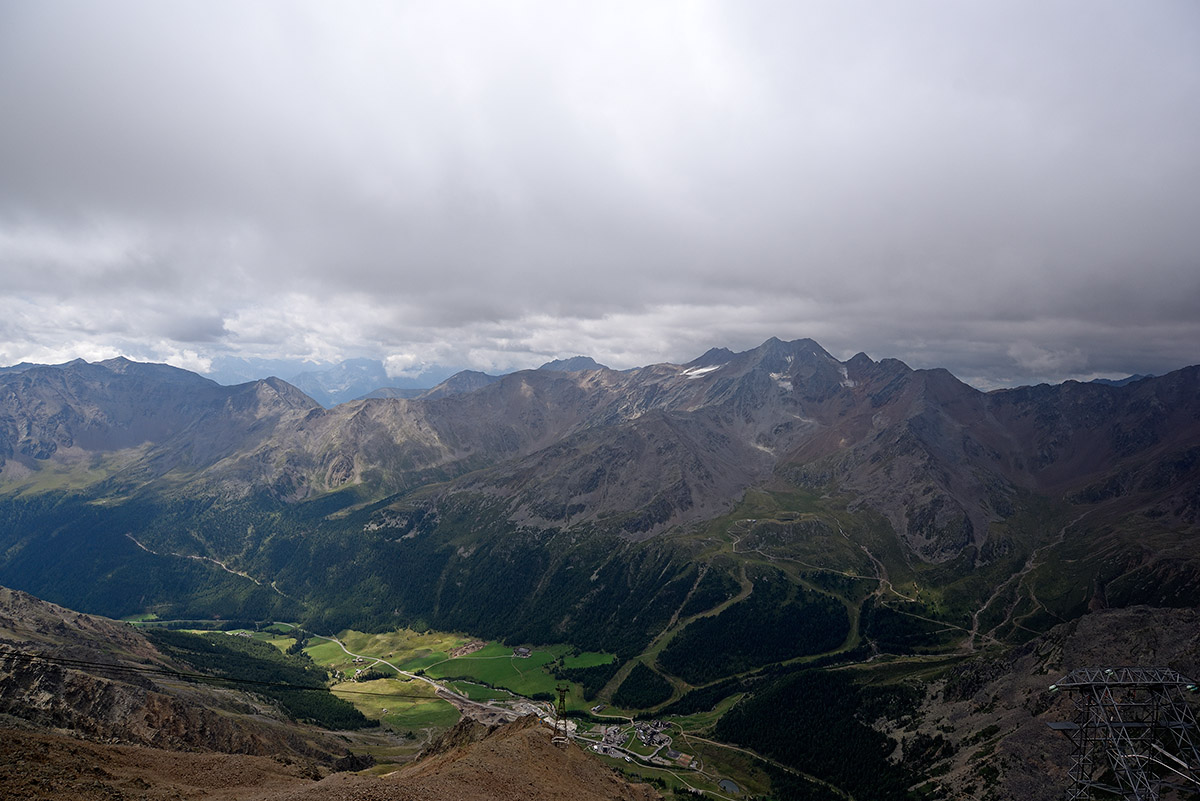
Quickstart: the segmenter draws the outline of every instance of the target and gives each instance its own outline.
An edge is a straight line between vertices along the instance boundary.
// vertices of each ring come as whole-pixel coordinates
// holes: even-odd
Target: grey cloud
[[[981,384],[1063,378],[1090,371],[1147,372],[1196,361],[1200,228],[1191,221],[1200,198],[1200,12],[1193,3],[917,2],[900,5],[791,3],[533,4],[519,10],[479,4],[114,3],[6,4],[0,12],[0,107],[17,110],[0,130],[0,315],[24,322],[6,327],[3,355],[140,344],[144,353],[188,343],[209,356],[329,358],[415,354],[425,361],[488,368],[583,352],[615,366],[693,357],[710,345],[749,348],[768,336],[811,336],[836,353],[899,357],[917,366],[943,365]],[[111,320],[85,313],[87,328],[34,319],[31,306],[110,306]]]
[[[163,334],[172,340],[183,343],[209,343],[219,341],[227,333],[222,317],[184,317],[171,320],[169,324],[163,327]]]

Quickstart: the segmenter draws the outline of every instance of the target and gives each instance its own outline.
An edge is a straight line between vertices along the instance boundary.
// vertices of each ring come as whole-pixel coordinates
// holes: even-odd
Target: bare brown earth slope
[[[653,801],[661,797],[647,785],[632,785],[573,746],[563,750],[550,744],[550,731],[534,718],[526,718],[487,733],[482,740],[454,747],[399,773],[382,777],[337,773],[315,782],[313,772],[284,753],[269,757],[192,752],[99,743],[0,724],[0,798],[57,801],[169,801],[200,799],[207,801],[421,801]]]
[[[285,758],[195,752],[185,752],[146,747],[90,742],[66,735],[16,728],[6,723],[0,729],[0,798],[51,801],[169,801],[200,799],[231,801],[255,797],[267,792],[314,783],[306,768]]]
[[[464,720],[421,760],[397,772],[381,778],[342,774],[333,775],[311,786],[269,797],[274,801],[426,801],[460,799],[478,799],[490,801],[650,801],[661,798],[650,786],[630,784],[575,746],[561,748],[551,744],[551,730],[532,715],[500,728],[486,729],[480,724]]]

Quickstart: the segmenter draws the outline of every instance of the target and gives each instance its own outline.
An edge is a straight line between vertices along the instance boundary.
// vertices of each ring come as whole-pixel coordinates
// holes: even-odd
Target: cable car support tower
[[[1170,669],[1129,667],[1107,668],[1094,667],[1077,669],[1050,687],[1051,691],[1069,691],[1074,703],[1074,720],[1050,723],[1050,727],[1067,735],[1074,745],[1069,775],[1072,783],[1066,795],[1067,801],[1116,797],[1128,801],[1158,801],[1165,786],[1182,790],[1182,798],[1200,797],[1200,751],[1197,747],[1197,719],[1183,694],[1197,691],[1196,683]]]
[[[554,730],[551,742],[560,747],[566,747],[570,741],[566,718],[567,709],[566,704],[566,695],[569,689],[568,685],[561,684],[556,686],[557,698],[557,703],[555,707]]]

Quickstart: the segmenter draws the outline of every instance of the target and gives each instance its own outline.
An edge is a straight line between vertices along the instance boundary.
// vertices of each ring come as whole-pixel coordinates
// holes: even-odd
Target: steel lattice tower
[[[554,733],[552,739],[553,743],[560,746],[566,746],[569,742],[565,716],[566,718],[566,695],[569,689],[568,685],[557,685],[556,689],[558,697],[555,712],[555,720]]]
[[[1200,793],[1200,753],[1193,735],[1197,728],[1197,720],[1183,693],[1197,691],[1196,683],[1168,668],[1079,668],[1050,687],[1051,691],[1070,691],[1076,709],[1074,721],[1050,723],[1051,728],[1065,733],[1075,745],[1069,773],[1072,783],[1066,797],[1069,801],[1116,797],[1133,801],[1158,801],[1163,785],[1178,787],[1189,793]]]

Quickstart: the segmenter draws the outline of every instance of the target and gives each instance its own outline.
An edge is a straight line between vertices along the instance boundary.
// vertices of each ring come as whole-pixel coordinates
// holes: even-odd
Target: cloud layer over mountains
[[[0,3],[0,293],[0,363],[130,355],[203,370],[218,356],[336,360],[356,355],[383,359],[397,376],[437,363],[501,372],[583,352],[613,367],[691,359],[713,344],[747,348],[769,336],[813,337],[842,359],[859,350],[921,366],[944,366],[978,386],[1168,370],[1200,360],[1200,225],[1200,8],[1189,2],[719,4],[681,1],[660,4],[310,3]]]

